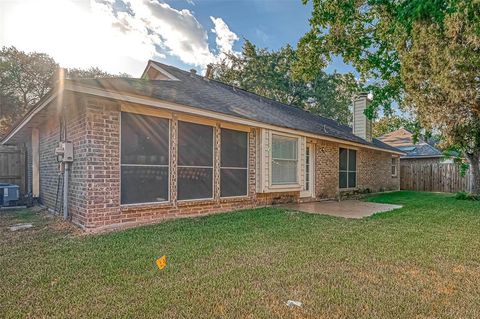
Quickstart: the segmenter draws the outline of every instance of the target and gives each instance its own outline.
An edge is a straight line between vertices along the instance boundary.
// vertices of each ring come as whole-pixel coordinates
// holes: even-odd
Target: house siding
[[[53,210],[58,209],[58,202],[61,206],[61,199],[59,194],[57,202],[57,193],[58,183],[61,182],[58,177],[59,175],[59,170],[57,161],[54,152],[55,148],[58,147],[58,143],[60,138],[59,132],[60,126],[58,117],[51,117],[39,127],[39,171],[40,173],[39,178],[40,194],[41,201],[44,205]]]
[[[86,113],[83,99],[79,97],[67,96],[65,100],[67,135],[67,140],[73,142],[74,152],[74,161],[71,165],[70,170],[68,201],[68,209],[74,223],[80,225],[84,223],[86,212],[86,179],[85,168],[88,160],[85,155],[86,149]],[[61,213],[63,202],[63,177],[59,178],[60,174],[60,167],[55,154],[55,148],[57,148],[60,138],[60,114],[55,114],[48,117],[48,119],[38,127],[40,138],[39,148],[40,198],[40,202],[50,210],[56,213]],[[31,193],[32,178],[31,140],[27,142],[29,188]]]
[[[338,171],[339,163],[339,144],[331,142],[319,140],[316,140],[315,153],[315,190],[317,199],[330,199],[337,198],[339,193],[339,175]]]
[[[373,150],[361,149],[357,153],[357,188],[362,192],[381,192],[386,191],[399,190],[400,186],[400,180],[399,176],[392,176],[391,171],[391,161],[392,157],[391,154]]]
[[[261,141],[269,144],[269,135],[256,128],[250,128],[249,137],[248,196],[235,198],[220,198],[220,122],[215,125],[214,199],[207,200],[178,201],[176,197],[177,176],[177,113],[171,113],[170,188],[170,200],[166,203],[120,205],[120,126],[122,105],[116,101],[79,94],[68,106],[69,111],[67,123],[68,139],[73,142],[75,159],[72,165],[69,189],[69,210],[72,222],[87,230],[93,231],[107,228],[128,227],[141,224],[153,223],[161,220],[211,214],[283,203],[300,201],[300,191],[282,191],[265,193],[259,192],[257,170],[265,170],[264,174],[268,172],[268,165],[257,152]],[[48,207],[54,210],[58,177],[58,165],[53,151],[59,142],[59,118],[53,118],[40,127],[40,166],[41,200]],[[338,161],[340,144],[326,141],[309,139],[315,146],[315,194],[311,200],[338,198],[341,194],[338,185]],[[390,177],[391,154],[384,152],[359,149],[357,157],[358,190],[362,190],[367,188],[371,191],[399,189],[399,179]],[[307,138],[301,137],[299,147],[304,149]],[[303,154],[299,166],[304,166]],[[269,183],[267,174],[265,182]]]

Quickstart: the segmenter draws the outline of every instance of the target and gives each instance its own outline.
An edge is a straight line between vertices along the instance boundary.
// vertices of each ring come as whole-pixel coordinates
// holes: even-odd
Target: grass
[[[399,192],[372,196],[370,201],[405,205],[401,209],[360,220],[353,220],[291,212],[276,208],[251,210],[199,218],[179,220],[108,234],[86,236],[54,218],[28,211],[0,213],[0,317],[83,317],[242,318],[471,318],[480,317],[480,202],[455,200],[453,195],[407,192]],[[35,228],[11,233],[6,226],[20,222],[33,222]],[[155,258],[167,254],[168,265],[162,272],[155,267]],[[305,304],[300,308],[288,308],[284,303],[289,299],[298,300]]]

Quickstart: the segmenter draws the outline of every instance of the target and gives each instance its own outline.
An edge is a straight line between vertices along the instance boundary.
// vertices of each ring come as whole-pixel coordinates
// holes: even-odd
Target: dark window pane
[[[347,173],[345,172],[340,172],[339,175],[339,187],[342,188],[346,188],[348,187],[347,180]]]
[[[348,170],[351,171],[356,171],[356,151],[354,150],[349,150],[349,155],[348,162],[349,160],[348,166]]]
[[[225,197],[240,196],[247,195],[247,184],[248,186],[247,177],[247,169],[221,169],[221,197]]]
[[[213,181],[211,168],[201,168],[179,167],[178,170],[178,196],[177,194],[179,200],[212,198],[212,191],[213,186],[212,181]]]
[[[348,163],[347,160],[347,154],[348,150],[346,149],[340,148],[339,155],[339,168],[341,171],[346,170],[347,170]]]
[[[169,177],[168,172],[168,167],[137,167],[121,166],[121,203],[124,204],[157,202],[168,201],[168,181]]]
[[[121,160],[122,164],[164,165],[168,165],[169,159],[169,120],[161,118],[128,113],[122,113],[121,118]]]
[[[354,172],[349,172],[348,175],[348,186],[349,188],[353,188],[356,187],[356,173]]]
[[[179,121],[178,124],[178,165],[183,166],[213,166],[213,127],[209,126]]]
[[[221,167],[240,167],[245,168],[247,167],[248,141],[248,134],[245,132],[238,131],[226,129],[221,129]]]

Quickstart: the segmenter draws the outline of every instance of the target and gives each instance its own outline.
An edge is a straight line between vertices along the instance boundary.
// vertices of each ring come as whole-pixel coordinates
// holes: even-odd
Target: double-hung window
[[[287,185],[298,184],[298,138],[284,136],[280,135],[272,134],[272,148],[271,155],[272,153],[271,170],[271,185]]]
[[[391,173],[392,177],[396,177],[398,173],[397,171],[398,163],[398,158],[396,157],[392,157],[391,160]]]
[[[346,188],[356,188],[356,170],[357,172],[356,165],[356,150],[340,148],[339,153],[339,188],[343,189]]]
[[[178,200],[207,199],[213,198],[213,167],[214,127],[210,126],[187,122],[178,121],[178,149],[177,196]]]
[[[121,203],[126,204],[160,202],[168,201],[169,195],[169,120],[161,118],[130,113],[121,113]]]
[[[220,189],[221,197],[247,196],[248,192],[248,133],[245,132],[221,128],[221,140]]]

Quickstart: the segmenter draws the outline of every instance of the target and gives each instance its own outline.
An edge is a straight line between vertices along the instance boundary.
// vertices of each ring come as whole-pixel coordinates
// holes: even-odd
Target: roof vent
[[[193,75],[196,75],[197,71],[194,69],[190,69],[190,73]]]

